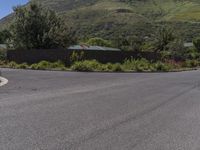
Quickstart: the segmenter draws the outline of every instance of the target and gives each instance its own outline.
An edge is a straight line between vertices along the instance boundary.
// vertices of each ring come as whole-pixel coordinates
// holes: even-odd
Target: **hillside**
[[[178,32],[188,39],[192,38],[196,34],[200,33],[200,1],[196,0],[130,0],[34,0],[41,3],[45,7],[49,7],[55,10],[70,24],[76,29],[80,37],[91,36],[100,36],[106,38],[111,38],[123,34],[145,35],[150,34],[154,31],[156,27],[162,23],[170,24],[175,27]],[[13,16],[4,18],[0,22],[0,26],[2,27],[9,23]]]

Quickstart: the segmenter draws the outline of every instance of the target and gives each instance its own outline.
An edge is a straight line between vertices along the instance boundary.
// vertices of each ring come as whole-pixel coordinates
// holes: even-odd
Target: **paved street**
[[[8,84],[0,88],[0,150],[200,150],[200,71],[174,73],[91,73],[59,72],[1,69],[3,77],[9,80]]]

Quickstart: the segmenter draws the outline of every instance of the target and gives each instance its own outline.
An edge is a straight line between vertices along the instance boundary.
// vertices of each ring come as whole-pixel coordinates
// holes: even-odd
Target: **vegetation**
[[[8,42],[9,41],[11,36],[9,31],[5,29],[1,31],[0,32],[0,44],[4,44]]]
[[[169,50],[168,48],[169,48],[168,46],[170,43],[174,42],[175,38],[176,40],[176,36],[173,29],[165,26],[160,28],[159,28],[156,34],[155,35],[155,50],[156,52],[160,51]]]
[[[85,56],[84,51],[79,52],[81,53],[73,52],[70,57],[70,62],[74,63],[74,62],[78,61],[82,61],[84,58],[84,54]]]
[[[42,61],[38,63],[32,64],[30,65],[26,63],[18,64],[17,63],[12,61],[13,62],[7,62],[5,59],[4,61],[0,61],[0,67],[6,67],[18,69],[26,69],[41,70],[65,70],[67,69],[64,64],[64,63],[60,61],[54,62]]]
[[[5,60],[0,60],[0,67],[6,67],[18,69],[23,69],[44,70],[60,70],[64,71],[69,70],[75,71],[92,72],[144,72],[155,72],[159,71],[161,72],[176,71],[187,70],[190,68],[195,68],[200,67],[200,61],[195,59],[178,62],[170,60],[162,62],[160,61],[152,62],[145,59],[128,59],[130,60],[126,60],[122,63],[108,63],[104,64],[99,62],[95,60],[87,60],[77,61],[73,63],[70,67],[65,66],[64,62],[59,61],[55,62],[42,61],[38,63],[33,64],[21,63],[23,64],[18,64],[14,62],[9,62]]]
[[[108,47],[112,47],[112,42],[111,42],[107,40],[103,40],[105,39],[94,37],[96,38],[92,38],[90,39],[85,43],[91,46],[101,46]]]
[[[195,47],[199,52],[200,50],[200,37],[196,38],[193,40],[193,43]]]
[[[73,25],[78,34],[78,38],[93,37],[101,37],[105,39],[109,39],[117,37],[122,34],[126,36],[136,36],[141,35],[142,37],[151,35],[155,30],[158,26],[162,26],[163,23],[172,25],[181,34],[185,40],[190,40],[190,42],[195,34],[196,37],[200,29],[199,23],[200,21],[200,2],[197,0],[131,0],[75,0],[42,0],[32,0],[30,1],[40,2],[44,7],[53,9],[64,19],[67,24],[69,23]],[[7,27],[9,23],[14,19],[13,14],[0,21],[0,27]]]
[[[143,50],[143,46],[145,43],[144,44],[145,39],[141,38],[143,37],[137,36],[139,37],[135,36],[118,36],[120,37],[115,37],[113,41],[115,47],[117,47],[122,50],[129,51],[134,51],[138,52]]]
[[[200,66],[200,61],[196,60],[188,60],[180,62],[173,61],[169,61],[161,62],[162,61],[152,62],[145,59],[128,59],[130,60],[126,60],[122,63],[117,63],[111,64],[113,63],[102,64],[95,60],[88,60],[78,61],[71,65],[71,70],[78,71],[91,72],[95,71],[112,72],[155,72],[159,71],[164,72],[180,70],[184,70],[188,68],[195,68]]]
[[[73,52],[69,59],[73,63],[70,69],[77,71],[136,71],[140,72],[147,71],[170,71],[175,69],[199,67],[200,57],[200,39],[198,34],[200,33],[200,16],[197,12],[194,17],[190,17],[191,19],[186,20],[181,17],[181,14],[187,15],[194,14],[193,10],[198,11],[200,3],[195,0],[189,2],[185,0],[172,0],[168,1],[160,0],[156,0],[152,1],[148,0],[120,0],[116,1],[110,0],[87,0],[83,1],[65,0],[61,1],[57,0],[47,0],[43,1],[37,0],[32,0],[26,6],[14,8],[14,14],[9,17],[12,21],[9,28],[5,28],[0,31],[0,43],[5,43],[9,46],[15,49],[39,49],[66,48],[70,45],[76,42],[75,32],[69,27],[73,25],[78,36],[78,40],[82,43],[93,45],[109,47],[115,47],[127,51],[132,51],[136,52],[139,58],[140,52],[149,52],[161,54],[161,58],[153,62],[145,59],[130,59],[120,63],[110,64],[112,63],[103,64],[95,60],[86,60],[86,56],[85,51]],[[40,70],[51,69],[67,70],[63,62],[58,62],[52,63],[45,61],[35,64],[29,65],[25,63],[21,64],[17,64],[13,62],[5,62],[6,50],[0,50],[0,58],[1,62],[0,65],[15,68],[42,69]],[[188,48],[184,47],[184,41],[192,40],[194,36],[198,38],[193,39],[194,47]],[[6,23],[7,17],[0,22],[0,25]],[[181,36],[176,33],[180,32]]]
[[[5,60],[6,58],[6,50],[5,49],[1,49],[0,47],[0,60]]]
[[[65,48],[74,43],[75,41],[74,34],[71,30],[61,18],[57,16],[57,14],[53,11],[48,9],[44,9],[42,6],[37,4],[38,3],[31,2],[29,6],[25,7],[18,7],[14,8],[15,19],[10,28],[11,38],[11,45],[16,49],[37,49],[44,48],[48,49],[53,48]]]

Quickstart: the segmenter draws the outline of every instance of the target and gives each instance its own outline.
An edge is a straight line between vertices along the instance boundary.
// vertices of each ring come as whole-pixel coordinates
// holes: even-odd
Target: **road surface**
[[[3,76],[9,80],[8,84],[0,88],[0,150],[200,150],[200,71],[174,73],[86,73],[36,71],[1,69]]]

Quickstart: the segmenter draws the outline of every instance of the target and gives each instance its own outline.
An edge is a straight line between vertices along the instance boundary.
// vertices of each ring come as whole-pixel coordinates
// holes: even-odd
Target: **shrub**
[[[30,67],[30,69],[36,70],[40,69],[38,67],[38,64],[32,64]]]
[[[113,66],[113,64],[109,63],[106,64],[102,66],[102,71],[111,71]]]
[[[66,69],[64,63],[61,61],[53,62],[53,63],[46,61],[41,61],[41,62],[34,64],[33,63],[30,67],[30,69],[39,70],[55,69],[59,69],[64,70]]]
[[[193,43],[196,49],[200,51],[200,37],[193,39]]]
[[[155,36],[155,40],[154,42],[155,50],[153,51],[157,52],[167,50],[169,50],[169,47],[168,47],[170,43],[175,42],[173,41],[177,39],[176,35],[177,36],[172,28],[168,26],[163,26],[159,28]]]
[[[117,63],[115,64],[113,64],[112,67],[112,71],[115,72],[123,72],[124,71],[121,65],[122,64]]]
[[[78,61],[83,61],[84,57],[84,51],[80,51],[82,52],[73,52],[70,57],[70,62],[72,63]]]
[[[65,68],[65,64],[61,61],[56,61],[58,62],[50,63],[49,64],[50,66],[48,67],[52,68],[56,68],[54,69],[59,68]]]
[[[198,67],[200,64],[200,62],[196,60],[187,60],[183,63],[183,67],[188,67],[189,68],[194,67]]]
[[[124,61],[123,65],[124,69],[129,70],[136,70],[136,60],[132,59],[128,59]]]
[[[72,70],[79,71],[89,72],[94,71],[106,71],[110,72],[111,71],[116,72],[120,72],[124,71],[123,67],[122,65],[118,63],[114,64],[109,63],[105,64],[99,63],[98,61],[94,60],[86,60],[84,61],[79,61],[74,63],[71,67]]]
[[[110,41],[102,39],[103,38],[94,37],[96,38],[92,38],[88,40],[86,44],[93,46],[99,46],[112,47],[112,43]]]
[[[47,61],[42,61],[38,63],[38,69],[43,70],[51,68],[50,65],[51,64]]]
[[[151,64],[148,60],[144,59],[139,59],[141,60],[137,59],[139,60],[130,59],[129,60],[125,60],[124,64],[123,62],[123,67],[127,70],[133,70],[141,72],[144,71],[149,71],[150,69],[150,64]]]
[[[132,59],[128,60],[126,60],[123,64],[123,68],[124,66],[125,70],[130,70],[134,71],[134,70],[139,72],[148,71],[168,71],[175,67],[176,66],[169,63],[158,62],[154,63],[149,61],[145,59],[136,60]]]
[[[8,67],[12,68],[16,68],[17,64],[18,63],[12,61],[8,63]]]
[[[19,64],[15,67],[18,69],[25,69],[29,68],[28,64],[26,63],[21,63],[23,64]]]
[[[150,62],[145,59],[140,59],[142,60],[137,60],[136,63],[136,71],[149,71],[149,68]]]
[[[0,66],[4,66],[8,63],[4,60],[1,60],[0,58]]]
[[[0,60],[5,60],[6,58],[6,50],[4,49],[0,49]]]
[[[172,58],[172,52],[168,51],[162,51],[160,52],[161,56],[161,60],[163,61],[168,60]]]
[[[95,60],[92,60],[88,61],[90,60],[87,60],[83,61],[75,62],[71,67],[72,70],[79,71],[83,71],[85,72],[90,71],[95,71],[102,70],[101,68],[101,64]]]
[[[154,66],[157,72],[158,71],[165,71],[163,72],[170,71],[172,68],[172,66],[166,63],[158,62],[154,64]]]

